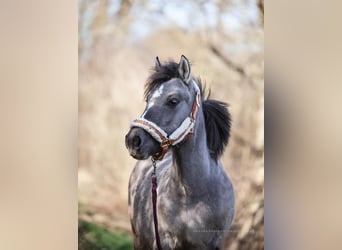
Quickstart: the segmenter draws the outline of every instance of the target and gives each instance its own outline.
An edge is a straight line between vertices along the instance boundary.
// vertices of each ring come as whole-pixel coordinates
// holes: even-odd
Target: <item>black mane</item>
[[[200,78],[195,79],[200,89],[202,98],[202,107],[205,121],[205,125],[207,138],[207,144],[211,157],[215,159],[222,155],[224,149],[228,142],[230,135],[231,121],[231,117],[229,112],[227,108],[228,106],[226,103],[211,99],[210,98],[210,91],[205,99],[205,87],[202,86],[202,82]],[[144,95],[147,100],[148,95],[161,85],[163,83],[173,78],[179,78],[180,76],[178,70],[178,64],[172,60],[168,62],[157,67],[153,68],[153,72],[148,79],[145,85]]]
[[[179,78],[180,76],[178,70],[178,65],[175,61],[170,61],[158,67],[153,67],[153,72],[147,80],[145,87],[144,96],[146,100],[148,96],[148,95],[161,85],[163,83],[173,78]]]
[[[224,149],[228,142],[230,135],[231,121],[231,117],[229,112],[227,108],[228,105],[226,103],[211,99],[207,99],[202,102],[205,121],[206,132],[207,136],[207,145],[209,149],[211,156],[215,159],[222,155]]]

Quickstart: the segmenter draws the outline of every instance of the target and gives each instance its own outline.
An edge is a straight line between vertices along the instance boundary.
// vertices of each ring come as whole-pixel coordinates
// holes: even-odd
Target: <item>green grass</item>
[[[83,221],[79,221],[78,232],[79,239],[78,240],[79,250],[133,250],[133,242],[132,238],[128,235],[120,232],[112,232],[100,226],[87,222]]]

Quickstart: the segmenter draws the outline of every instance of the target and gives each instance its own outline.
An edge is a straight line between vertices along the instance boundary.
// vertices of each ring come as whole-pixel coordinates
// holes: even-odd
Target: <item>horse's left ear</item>
[[[182,55],[179,63],[178,70],[180,76],[182,80],[186,83],[188,83],[190,79],[190,75],[191,71],[190,64],[187,58],[183,55]]]
[[[157,69],[161,67],[161,64],[157,55],[155,62],[155,68]]]

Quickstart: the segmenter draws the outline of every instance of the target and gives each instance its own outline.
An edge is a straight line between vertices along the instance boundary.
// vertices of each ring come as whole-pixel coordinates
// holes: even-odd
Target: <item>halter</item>
[[[184,120],[178,128],[172,133],[169,136],[164,130],[154,123],[142,117],[137,118],[132,122],[130,127],[139,127],[143,129],[151,135],[156,141],[160,143],[161,151],[154,155],[153,158],[156,160],[162,160],[164,156],[168,150],[170,146],[174,146],[181,143],[181,142],[186,141],[192,136],[199,107],[200,107],[200,91],[196,83],[194,82],[195,89],[196,91],[196,95],[190,115],[186,118]]]

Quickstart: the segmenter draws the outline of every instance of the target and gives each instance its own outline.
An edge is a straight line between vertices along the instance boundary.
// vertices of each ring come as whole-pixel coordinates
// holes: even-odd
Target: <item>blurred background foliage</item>
[[[170,59],[179,60],[181,54],[186,55],[192,63],[193,76],[201,76],[211,90],[212,97],[228,103],[233,120],[231,138],[222,160],[227,172],[234,184],[236,197],[236,214],[233,224],[224,244],[224,249],[263,249],[264,245],[263,219],[264,213],[264,55],[263,0],[215,0],[209,1],[197,0],[176,0],[172,1],[158,0],[79,0],[79,141],[79,169],[78,173],[79,209],[79,249],[132,249],[132,238],[127,210],[127,193],[128,179],[135,162],[129,155],[125,148],[124,137],[128,130],[130,121],[141,114],[144,106],[143,93],[144,83],[157,55],[163,61]]]

